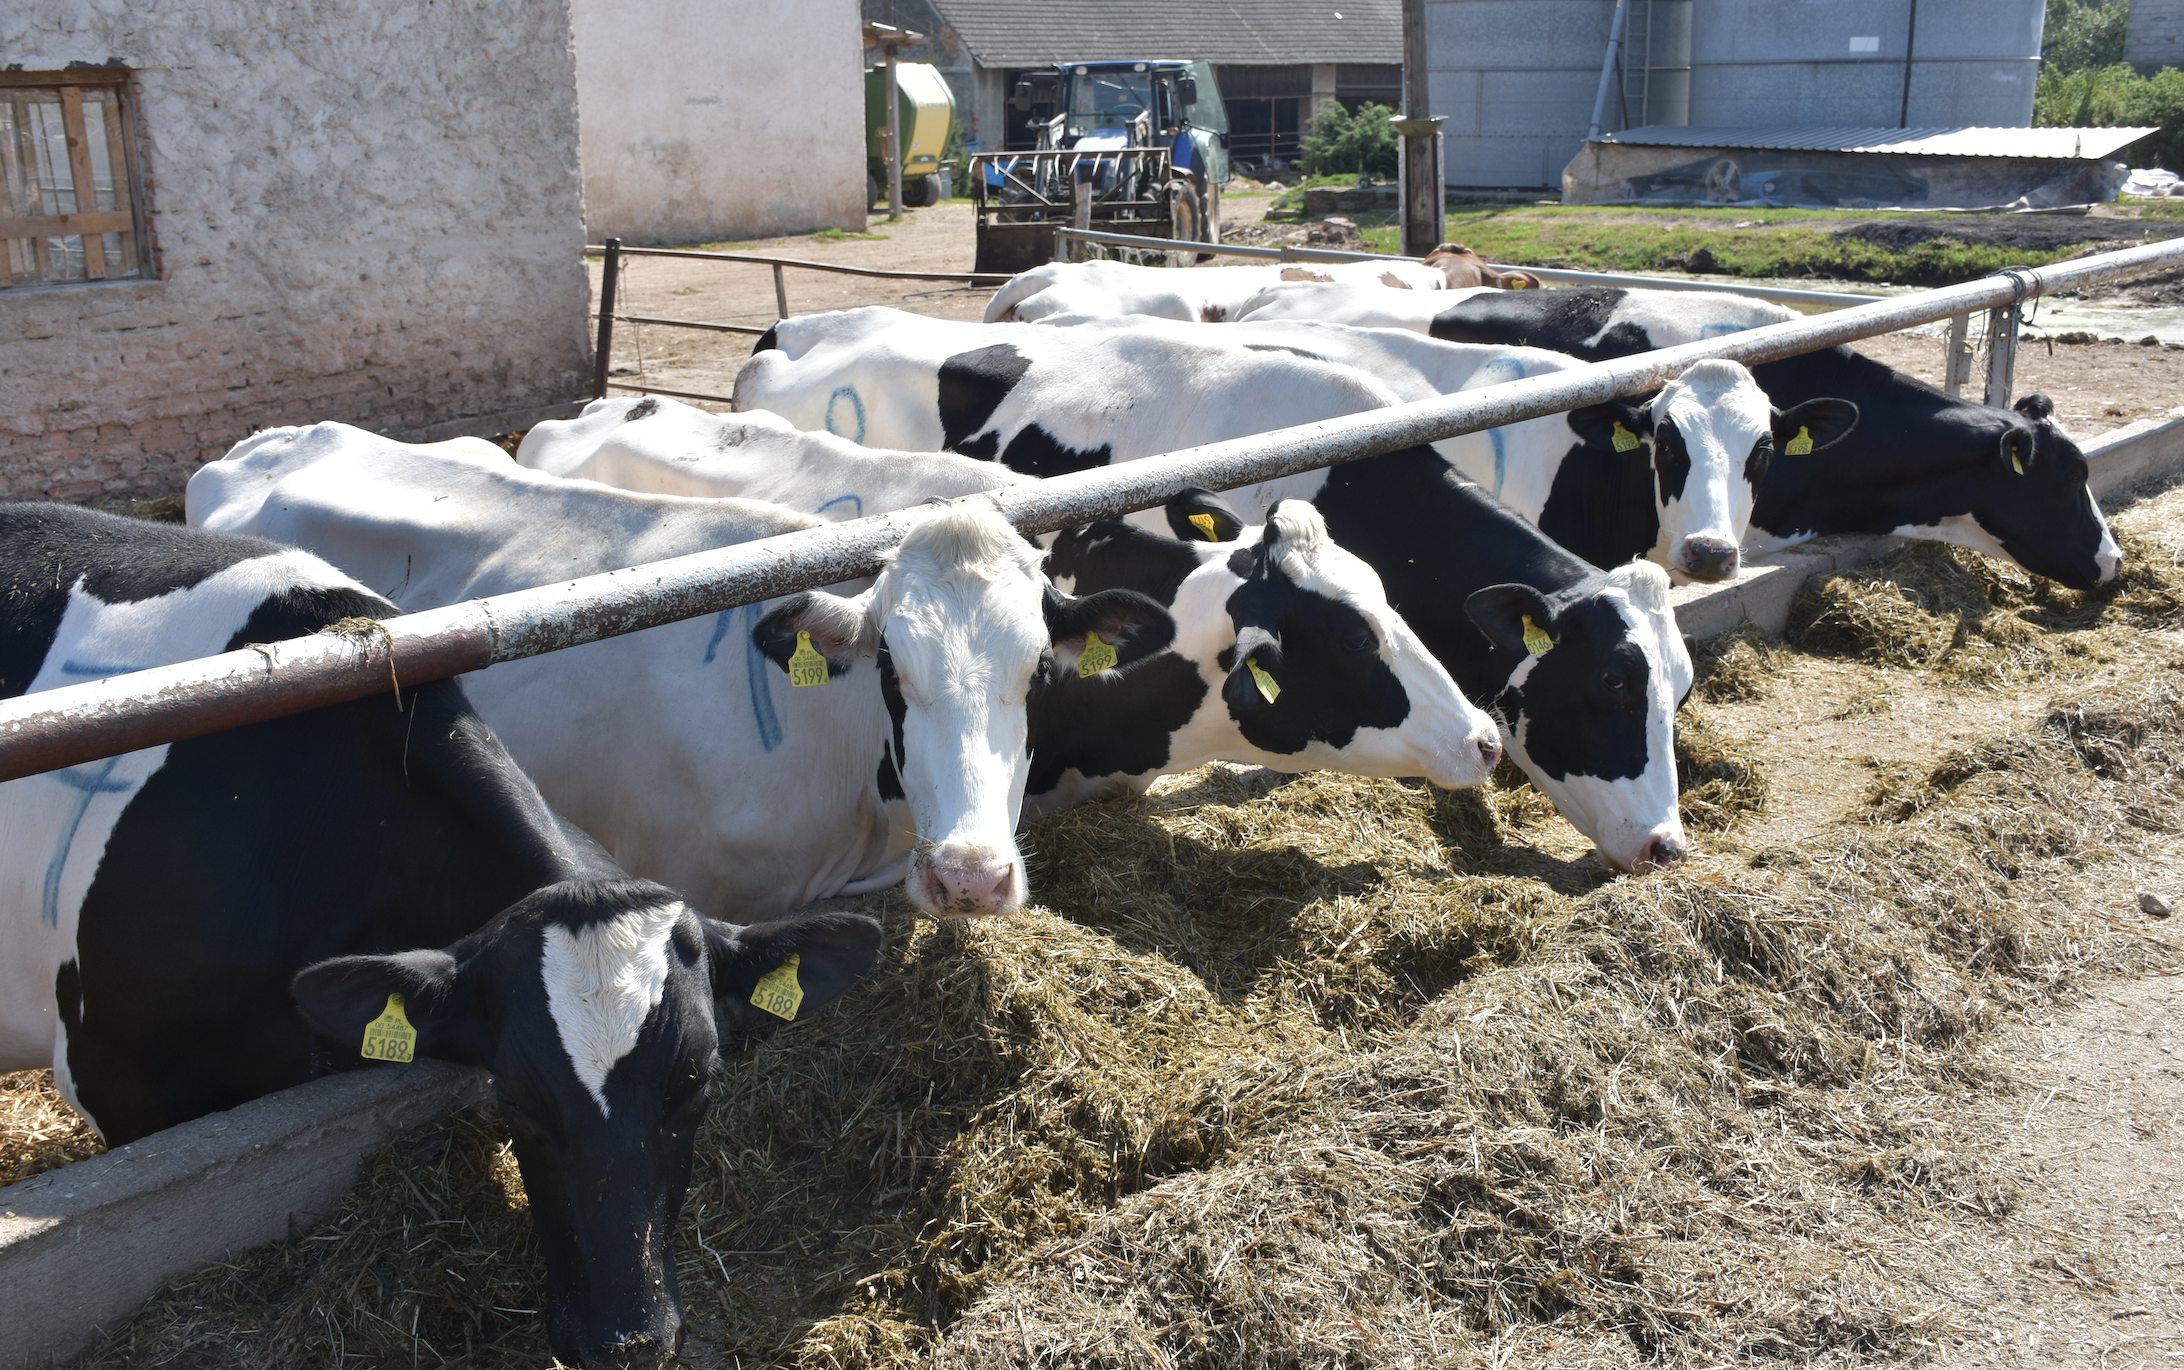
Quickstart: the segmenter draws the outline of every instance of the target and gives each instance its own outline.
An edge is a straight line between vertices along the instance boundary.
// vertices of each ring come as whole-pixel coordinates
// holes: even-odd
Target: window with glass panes
[[[0,288],[145,278],[148,253],[134,126],[133,96],[126,71],[105,68],[54,72],[0,71]]]

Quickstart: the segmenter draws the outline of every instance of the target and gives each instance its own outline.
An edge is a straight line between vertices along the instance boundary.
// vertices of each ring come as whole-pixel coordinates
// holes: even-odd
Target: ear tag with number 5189
[[[411,1062],[414,1058],[417,1033],[406,1017],[404,996],[399,993],[389,993],[383,1013],[365,1026],[360,1053],[366,1059],[403,1063]]]
[[[756,1007],[781,1019],[793,1021],[804,995],[796,973],[801,960],[799,954],[791,954],[783,964],[760,978],[749,1001]]]

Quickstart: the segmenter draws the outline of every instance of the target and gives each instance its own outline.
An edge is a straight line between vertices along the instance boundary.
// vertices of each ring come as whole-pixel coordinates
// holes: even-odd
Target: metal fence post
[[[610,237],[605,240],[595,359],[594,398],[603,398],[607,396],[615,301],[621,242],[620,238]]]
[[[789,317],[786,299],[784,268],[778,263],[772,266],[772,271],[777,301],[777,317],[783,319]]]
[[[2006,407],[2010,404],[2014,378],[2014,366],[2018,340],[2019,302],[2014,302],[1991,310],[1988,314],[1988,366],[1984,403],[1996,407]]]
[[[1972,351],[1968,344],[1969,315],[1958,315],[1951,319],[1947,335],[1944,376],[1946,393],[1952,397],[1958,396],[1970,376]]]

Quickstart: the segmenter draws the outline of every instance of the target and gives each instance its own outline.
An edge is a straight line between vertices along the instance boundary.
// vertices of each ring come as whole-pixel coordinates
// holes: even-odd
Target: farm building
[[[613,235],[634,244],[712,242],[831,227],[854,231],[864,228],[863,94],[859,21],[853,0],[786,6],[754,0],[664,0],[641,6],[574,0],[573,10],[586,229],[594,242]]]
[[[2038,0],[1629,0],[1619,86],[1612,82],[1599,128],[1606,133],[1652,126],[1692,126],[1728,130],[2024,127],[2030,123],[2045,11]],[[1616,0],[1427,0],[1431,114],[1445,116],[1447,181],[1457,187],[1556,187],[1591,126]]]
[[[936,64],[951,83],[965,139],[991,151],[1032,146],[1026,123],[1051,117],[1053,110],[1011,111],[1005,102],[1019,74],[1061,61],[1172,58],[1211,61],[1222,87],[1235,158],[1246,163],[1294,156],[1303,131],[1318,107],[1333,100],[1353,109],[1368,100],[1396,106],[1401,100],[1401,17],[1397,0],[1360,0],[1308,8],[1264,0],[1175,0],[1171,3],[1070,4],[1059,0],[863,0],[864,17],[931,35],[929,48],[904,48],[903,59]]]
[[[2184,0],[2133,0],[2127,23],[2124,60],[2145,75],[2151,75],[2163,68],[2184,65]]]
[[[198,465],[260,427],[333,419],[406,434],[505,429],[581,392],[589,365],[575,84],[566,7],[488,0],[474,4],[320,8],[205,0],[153,10],[109,0],[57,0],[0,12],[0,235],[0,496],[107,503],[175,493]]]

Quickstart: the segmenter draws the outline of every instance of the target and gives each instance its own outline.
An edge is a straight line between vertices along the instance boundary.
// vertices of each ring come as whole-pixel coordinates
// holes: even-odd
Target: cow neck
[[[1063,666],[1034,686],[1029,703],[1030,772],[1026,796],[1035,797],[1053,792],[1071,770],[1087,780],[1158,773],[1171,765],[1173,738],[1197,715],[1209,693],[1196,662],[1170,649],[1084,678]]]
[[[2003,429],[2020,421],[2013,413],[1962,400],[1843,346],[1752,367],[1754,377],[1778,411],[1815,398],[1857,395],[1860,415],[1852,439],[1801,457],[1778,449],[1755,501],[1752,524],[1772,534],[1889,533],[1900,526],[1929,524],[1970,508],[1943,508],[1922,485],[1947,474],[1967,450],[1984,455],[1998,450]]]
[[[1389,605],[1408,622],[1472,701],[1483,706],[1498,695],[1523,657],[1497,650],[1471,621],[1463,606],[1473,592],[1491,585],[1519,582],[1552,596],[1600,572],[1555,544],[1537,529],[1450,469],[1430,448],[1418,447],[1332,468],[1315,501],[1333,539],[1369,563],[1381,577]]]

